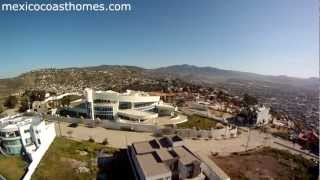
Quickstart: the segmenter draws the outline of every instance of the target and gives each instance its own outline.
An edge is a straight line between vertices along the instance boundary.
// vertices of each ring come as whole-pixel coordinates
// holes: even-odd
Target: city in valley
[[[126,66],[98,66],[96,67],[36,70],[21,75],[14,79],[4,79],[1,97],[1,164],[14,162],[18,172],[10,175],[10,171],[0,171],[3,178],[43,179],[41,178],[57,179],[69,177],[76,179],[222,179],[240,179],[247,176],[251,179],[264,177],[274,179],[313,179],[318,177],[318,150],[319,136],[316,115],[318,111],[311,89],[296,91],[290,88],[291,94],[278,96],[274,92],[272,103],[259,92],[259,86],[265,82],[256,81],[251,85],[250,90],[241,87],[254,82],[250,80],[239,80],[237,89],[223,81],[213,84],[202,82],[196,83],[180,76],[164,77],[159,69],[148,70]],[[310,108],[306,111],[300,106],[305,113],[310,113],[308,120],[295,115],[290,107],[295,95]],[[182,71],[186,68],[200,69],[200,67],[186,65],[174,66]],[[277,87],[270,82],[268,87],[276,92],[285,90]],[[166,67],[167,71],[173,67]]]
[[[0,180],[319,180],[319,118],[320,114],[319,45],[319,0],[200,0],[94,0],[72,1],[56,0],[8,0],[0,3]]]

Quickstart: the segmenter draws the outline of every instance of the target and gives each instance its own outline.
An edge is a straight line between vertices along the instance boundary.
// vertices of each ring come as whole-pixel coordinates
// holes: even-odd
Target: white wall
[[[63,97],[71,95],[76,95],[81,96],[81,94],[79,93],[73,92],[75,93],[67,93],[56,96],[52,96],[48,98],[43,101],[45,103],[49,101],[62,99]]]
[[[260,108],[259,108],[257,112],[257,120],[256,124],[259,125],[264,125],[269,123],[271,119],[271,114],[269,113],[270,109],[271,108],[264,107],[264,106]]]
[[[104,99],[112,101],[129,102],[156,102],[160,101],[160,96],[141,96],[129,95],[125,95],[113,93],[109,93],[105,92],[99,93],[95,92],[93,95],[93,98],[96,99]]]
[[[26,141],[24,141],[28,138],[31,138],[31,134],[29,133],[33,130],[31,129],[30,128],[30,124],[27,124],[27,125],[19,127],[19,131],[20,133],[23,146],[26,146]],[[27,130],[31,131],[26,133],[24,131],[26,130]]]
[[[56,134],[54,124],[52,123],[47,125],[46,124],[45,131],[43,132],[41,132],[41,134],[45,140],[41,142],[41,143],[40,147],[33,153],[29,155],[31,155],[32,161],[29,165],[27,169],[27,172],[23,178],[23,180],[30,180],[32,175],[40,162],[42,158],[48,149],[55,138]]]

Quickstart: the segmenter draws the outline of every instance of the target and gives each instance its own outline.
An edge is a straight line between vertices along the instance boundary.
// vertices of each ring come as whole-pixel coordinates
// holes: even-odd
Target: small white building
[[[6,117],[0,119],[0,147],[1,153],[15,155],[22,155],[28,158],[30,163],[24,176],[22,180],[29,180],[44,155],[48,149],[55,138],[56,134],[54,124],[52,123],[47,124],[40,115],[35,115],[31,116],[29,115],[17,114],[17,115]]]
[[[34,153],[44,144],[51,143],[56,135],[55,133],[54,124],[46,124],[40,116],[25,116],[21,114],[16,115],[7,117],[0,119],[0,140],[2,151],[7,154],[15,155],[20,154],[24,155],[25,153],[32,161],[34,158]]]

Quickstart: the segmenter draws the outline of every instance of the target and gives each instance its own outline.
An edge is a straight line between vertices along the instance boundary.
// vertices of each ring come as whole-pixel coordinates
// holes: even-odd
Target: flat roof
[[[140,166],[142,169],[145,176],[145,177],[156,176],[166,174],[171,175],[171,171],[162,163],[158,163],[153,155],[154,154],[149,153],[149,154],[138,155],[136,156]]]
[[[41,119],[40,117],[35,115],[36,116],[25,116],[22,114],[17,114],[17,115],[5,117],[5,118],[0,119],[0,128],[3,129],[10,129],[15,128],[29,124],[36,125],[40,124],[41,123]]]
[[[160,148],[160,146],[156,140],[151,140],[153,141],[146,141],[133,143],[132,145],[134,148],[137,154],[141,154],[148,153],[156,151],[155,150]]]
[[[173,150],[177,155],[182,164],[186,165],[190,164],[194,161],[195,161],[199,160],[192,154],[188,151],[182,146],[178,146],[180,147],[174,147]]]
[[[156,153],[162,162],[165,161],[172,159],[173,159],[173,157],[168,151],[168,149],[160,149],[156,151]]]
[[[121,115],[126,116],[132,118],[143,118],[151,116],[153,116],[156,114],[154,113],[148,112],[132,109],[127,109],[125,110],[118,110],[118,113]]]

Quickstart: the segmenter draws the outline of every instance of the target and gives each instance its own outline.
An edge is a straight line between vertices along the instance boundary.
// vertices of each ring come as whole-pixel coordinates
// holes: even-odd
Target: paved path
[[[138,132],[132,132],[106,129],[99,127],[94,128],[90,128],[80,125],[76,128],[68,127],[69,123],[61,122],[60,124],[61,128],[61,132],[63,136],[71,136],[67,131],[72,132],[71,137],[76,140],[88,140],[90,136],[95,139],[96,142],[101,142],[107,137],[110,146],[118,148],[124,148],[128,145],[132,144],[132,142],[143,141],[149,140],[153,139],[152,133]],[[200,140],[184,139],[186,146],[190,148],[194,152],[200,152],[209,155],[213,152],[217,152],[221,155],[227,155],[233,152],[245,151],[248,139],[248,132],[242,131],[240,135],[236,138],[216,140]],[[262,133],[257,130],[251,130],[250,135],[248,146],[248,150],[254,148],[261,146],[268,146],[279,149],[284,149],[288,150],[293,153],[300,154],[308,158],[311,157],[304,153],[308,153],[305,151],[303,151],[299,145],[293,145],[291,142],[276,138],[275,138],[269,134]],[[56,131],[58,135],[60,134],[59,127],[56,123]]]
[[[110,146],[118,148],[124,148],[128,145],[126,144],[131,144],[132,142],[149,140],[154,138],[151,133],[137,132],[132,132],[115,130],[111,130],[99,127],[94,128],[90,128],[80,125],[76,128],[68,127],[69,123],[63,122],[60,123],[61,130],[61,134],[64,136],[71,137],[76,140],[88,140],[91,136],[97,142],[101,142],[106,138],[107,138],[110,145]],[[60,132],[58,123],[56,123],[56,129],[57,135],[60,135]],[[67,133],[69,132],[68,131],[72,132],[71,135]]]
[[[197,140],[185,139],[185,144],[191,149],[196,152],[198,151],[204,153],[209,154],[217,152],[221,155],[227,155],[233,152],[245,151],[248,140],[248,132],[243,132],[236,138],[227,139],[219,140]],[[268,146],[273,148],[287,150],[294,154],[300,154],[307,158],[319,159],[314,156],[315,155],[310,155],[309,152],[301,149],[300,145],[291,143],[292,142],[277,138],[276,138],[269,134],[263,133],[257,130],[251,130],[250,135],[248,146],[248,149],[252,149],[257,147]]]

